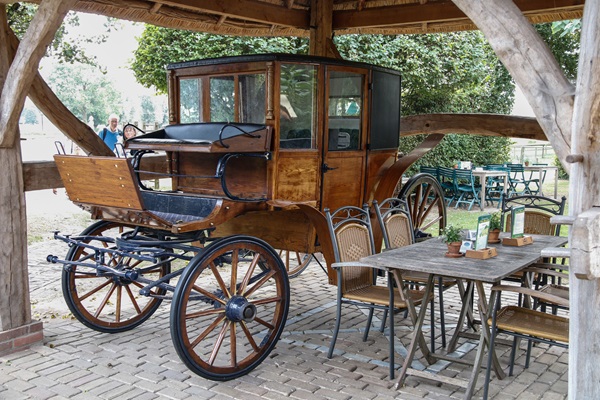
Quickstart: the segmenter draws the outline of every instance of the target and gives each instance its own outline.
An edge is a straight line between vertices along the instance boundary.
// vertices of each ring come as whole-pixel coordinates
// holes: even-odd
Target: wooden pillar
[[[333,0],[311,0],[310,32],[309,47],[309,55],[337,58],[341,58],[333,42],[332,38],[333,32],[332,28],[333,4]]]
[[[0,177],[0,352],[5,353],[41,340],[43,336],[40,322],[31,321],[31,312],[29,293],[27,259],[27,229],[21,154],[19,140],[18,122],[24,103],[26,95],[38,69],[39,63],[61,22],[75,0],[43,0],[40,5],[21,44],[12,62],[9,52],[10,43],[5,6],[0,6],[0,87],[0,167],[2,171]]]
[[[577,217],[584,211],[600,206],[600,0],[586,0],[582,22],[581,47],[575,96],[571,143],[574,154],[583,155],[583,161],[572,165],[570,174],[569,199],[569,214]],[[598,398],[600,383],[600,369],[597,364],[600,353],[600,319],[598,315],[600,311],[600,281],[589,274],[591,279],[579,279],[574,276],[574,271],[590,270],[590,260],[584,252],[573,249],[571,254],[570,293],[569,396],[574,399],[587,399]],[[587,240],[587,249],[597,249],[600,245],[600,237],[593,235],[585,237],[583,227],[576,224],[571,233],[573,241]],[[598,226],[597,220],[591,227]]]

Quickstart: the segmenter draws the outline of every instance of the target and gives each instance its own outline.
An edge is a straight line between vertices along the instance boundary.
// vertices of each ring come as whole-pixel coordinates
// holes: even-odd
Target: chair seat
[[[569,289],[568,287],[552,284],[548,284],[539,289],[539,291],[545,293],[560,297],[564,299],[569,299]]]
[[[508,306],[503,308],[498,312],[497,319],[497,325],[498,329],[538,337],[545,339],[568,343],[569,339],[569,319],[564,317],[550,314],[515,306]],[[491,318],[487,321],[491,324]]]
[[[402,277],[404,281],[410,283],[410,282],[415,283],[426,284],[428,278],[428,274],[420,272],[412,271],[402,272]],[[442,287],[447,288],[453,286],[457,284],[457,280],[454,278],[442,277]],[[434,279],[434,283],[437,285],[439,283],[438,279]]]
[[[343,293],[343,297],[346,299],[359,301],[381,305],[387,306],[389,303],[389,291],[387,286],[370,286],[361,289],[357,289]],[[408,290],[408,295],[415,305],[419,305],[423,299],[423,292],[418,290]],[[407,307],[406,302],[400,298],[399,294],[395,294],[394,299],[394,307],[403,309]],[[427,301],[429,301],[434,297],[431,293]]]

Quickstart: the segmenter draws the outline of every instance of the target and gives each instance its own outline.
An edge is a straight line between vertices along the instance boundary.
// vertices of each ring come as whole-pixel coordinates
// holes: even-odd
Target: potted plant
[[[452,257],[459,257],[463,255],[459,251],[462,244],[463,234],[461,228],[452,225],[448,225],[443,229],[442,234],[442,240],[447,244],[448,250],[445,256]]]
[[[488,243],[500,243],[499,235],[501,231],[501,212],[497,211],[491,215],[488,237]]]

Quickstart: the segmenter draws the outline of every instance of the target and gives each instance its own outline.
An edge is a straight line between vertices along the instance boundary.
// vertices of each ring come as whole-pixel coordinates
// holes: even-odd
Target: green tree
[[[80,63],[97,66],[101,68],[96,57],[85,52],[83,48],[85,43],[99,44],[105,42],[110,31],[119,28],[119,21],[113,18],[107,18],[103,27],[99,27],[98,34],[89,37],[85,36],[80,36],[66,40],[69,30],[80,25],[79,16],[74,12],[69,12],[65,18],[63,23],[56,32],[55,37],[47,51],[47,56],[55,57],[59,62],[74,63]],[[8,25],[15,33],[20,40],[23,37],[37,9],[37,5],[28,3],[14,3],[7,6]]]
[[[144,125],[150,124],[154,124],[156,118],[155,115],[155,107],[150,96],[142,96],[141,99],[142,121]]]
[[[88,65],[58,64],[48,78],[49,85],[69,110],[83,121],[88,121],[89,115],[93,116],[96,123],[105,123],[112,112],[122,117],[124,113],[120,92],[116,90],[114,85],[104,74],[98,74],[94,68]]]

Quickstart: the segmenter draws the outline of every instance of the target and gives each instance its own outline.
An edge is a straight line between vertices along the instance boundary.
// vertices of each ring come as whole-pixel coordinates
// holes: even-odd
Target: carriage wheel
[[[429,174],[423,173],[419,173],[408,180],[401,190],[398,197],[406,200],[412,220],[415,231],[415,236],[417,240],[425,237],[439,235],[446,224],[446,205],[442,188],[436,178]]]
[[[305,253],[288,250],[277,250],[279,255],[283,262],[285,266],[289,279],[295,278],[301,274],[309,265],[313,258],[312,254]]]
[[[63,295],[70,310],[77,319],[86,326],[97,331],[109,333],[115,333],[129,330],[141,324],[151,316],[159,306],[162,300],[157,298],[139,295],[139,290],[144,286],[137,282],[115,276],[111,274],[98,274],[96,268],[79,265],[72,265],[63,267],[62,278],[62,285]],[[118,223],[103,221],[99,221],[86,228],[81,235],[91,236],[118,237],[129,227]],[[105,256],[105,265],[122,270],[148,268],[153,264],[128,257],[112,257]],[[79,246],[70,247],[66,260],[94,264],[95,251]],[[170,272],[170,263],[139,272],[139,276],[153,280],[157,280]],[[108,248],[115,244],[92,239],[85,242],[96,246]],[[164,295],[166,291],[154,288],[151,293],[158,295]]]
[[[223,381],[237,378],[248,373],[262,362],[275,346],[286,322],[289,304],[289,284],[286,270],[276,251],[263,241],[253,237],[239,235],[221,239],[212,243],[188,264],[175,290],[171,307],[171,334],[175,349],[182,360],[193,372],[207,379]]]

